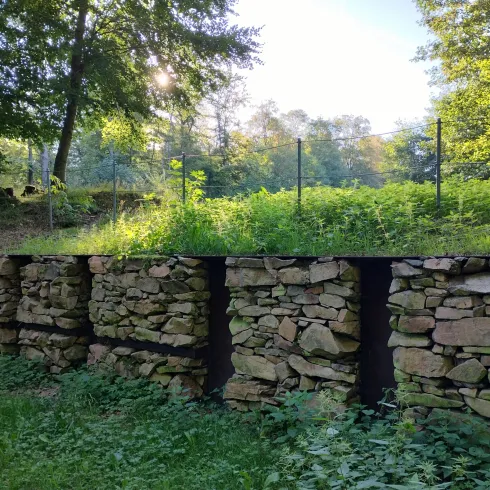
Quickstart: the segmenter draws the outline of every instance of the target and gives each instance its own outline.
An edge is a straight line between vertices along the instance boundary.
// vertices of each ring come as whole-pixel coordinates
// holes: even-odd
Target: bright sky
[[[299,108],[303,109],[312,117],[322,116],[327,118],[343,114],[363,115],[371,121],[373,133],[394,130],[397,119],[410,120],[424,117],[433,88],[428,86],[429,77],[425,72],[429,65],[409,61],[415,56],[417,46],[427,43],[428,35],[426,29],[418,25],[419,15],[412,0],[239,0],[236,10],[240,16],[237,22],[242,25],[263,26],[261,41],[264,45],[261,57],[264,64],[247,73],[247,87],[253,105],[270,98],[277,102],[282,112]]]

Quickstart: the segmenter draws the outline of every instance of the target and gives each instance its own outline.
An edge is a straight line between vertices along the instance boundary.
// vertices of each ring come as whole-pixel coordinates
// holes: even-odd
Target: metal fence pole
[[[33,159],[32,142],[30,138],[28,140],[28,183],[29,185],[33,185],[34,178],[33,167]]]
[[[116,164],[114,156],[113,144],[111,142],[110,150],[110,154],[112,162],[113,174],[113,222],[115,225],[117,218],[117,201],[116,180]]]
[[[186,155],[184,151],[182,154],[182,196],[183,202],[185,205],[186,201]]]
[[[50,231],[53,231],[53,213],[52,200],[51,183],[51,179],[49,165],[46,170],[47,177],[48,197],[49,215],[49,219]]]
[[[441,150],[442,128],[442,123],[441,118],[437,118],[437,128],[436,151],[436,203],[437,211],[440,212],[441,202]]]
[[[298,193],[298,210],[301,211],[301,199],[302,177],[302,170],[301,151],[302,141],[300,137],[299,136],[297,140],[298,150],[298,157],[297,161],[298,169],[297,181]]]

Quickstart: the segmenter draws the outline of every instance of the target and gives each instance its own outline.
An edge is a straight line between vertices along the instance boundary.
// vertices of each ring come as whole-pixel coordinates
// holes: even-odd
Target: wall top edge
[[[187,257],[210,260],[226,259],[227,257],[244,258],[254,258],[275,257],[285,259],[316,259],[326,255],[292,255],[270,254],[248,254],[210,255],[203,255],[189,254],[181,253],[183,254],[137,255],[124,256],[124,258],[133,259],[148,259],[164,257]],[[399,256],[385,255],[337,255],[331,256],[335,259],[366,260],[373,260],[377,259],[390,260],[416,259],[425,258],[445,258],[468,257],[474,257],[490,259],[490,254],[486,255],[480,254],[453,254],[449,255],[403,255]],[[118,256],[117,254],[10,254],[0,252],[0,256],[4,255],[13,258],[29,258],[35,255],[48,256],[70,256],[88,258],[95,256],[107,257]]]

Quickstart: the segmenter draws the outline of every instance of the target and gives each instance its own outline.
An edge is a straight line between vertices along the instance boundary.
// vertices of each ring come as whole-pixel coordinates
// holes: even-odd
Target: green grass
[[[383,414],[357,406],[345,411],[337,411],[338,401],[327,391],[320,393],[314,411],[304,405],[312,394],[287,394],[280,408],[270,408],[270,413],[245,415],[231,412],[208,401],[193,403],[167,393],[156,385],[144,380],[125,380],[113,374],[92,372],[84,369],[53,377],[44,373],[41,365],[0,355],[0,488],[10,490],[105,489],[198,490],[340,490],[384,488],[398,490],[487,490],[490,486],[490,436],[487,419],[437,409],[427,420],[414,421],[403,414],[403,392],[396,393],[401,409],[391,403],[380,404]]]
[[[168,400],[160,388],[140,381],[125,382],[121,378],[109,377],[81,372],[61,376],[55,385],[58,390],[47,387],[38,390],[39,383],[54,383],[41,375],[33,376],[33,369],[25,361],[0,358],[0,488],[12,490],[92,489],[193,489],[198,490],[263,489],[266,478],[273,470],[279,456],[278,451],[268,440],[261,437],[259,425],[223,408],[206,404],[185,403],[182,399]]]
[[[262,192],[230,198],[208,199],[182,204],[173,197],[163,198],[161,205],[148,204],[144,207],[120,216],[116,226],[106,223],[77,231],[56,233],[49,238],[29,239],[14,251],[19,253],[122,254],[178,253],[220,255],[237,254],[330,255],[406,255],[487,254],[490,249],[490,181],[471,180],[466,182],[450,180],[442,184],[442,207],[438,214],[435,203],[435,186],[429,183],[417,184],[411,182],[387,185],[380,189],[365,187],[351,188],[312,187],[303,189],[301,214],[298,210],[295,191],[283,191],[273,194]]]

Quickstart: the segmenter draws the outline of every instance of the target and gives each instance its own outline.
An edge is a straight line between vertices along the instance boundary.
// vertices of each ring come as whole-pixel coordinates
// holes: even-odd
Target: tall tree
[[[490,161],[490,119],[488,113],[490,101],[490,2],[486,0],[416,0],[417,6],[422,15],[422,24],[426,26],[433,36],[427,45],[419,48],[416,60],[434,61],[438,64],[431,70],[432,82],[442,88],[442,95],[434,101],[433,112],[446,121],[443,125],[443,147],[445,160],[451,162],[467,162]]]
[[[419,128],[402,131],[394,135],[385,142],[383,150],[382,165],[383,172],[392,172],[386,174],[386,179],[390,181],[399,182],[406,180],[411,180],[418,183],[435,180],[435,154],[434,150],[435,144],[433,138],[428,135],[426,131],[427,127]],[[400,129],[411,127],[416,127],[417,123],[410,123],[399,121],[397,124]]]
[[[0,106],[9,121],[0,124],[0,135],[41,138],[61,130],[54,172],[56,176],[65,182],[67,159],[77,120],[80,124],[89,119],[95,123],[114,110],[120,111],[129,119],[137,117],[150,118],[160,109],[189,105],[224,79],[229,66],[251,67],[256,58],[259,46],[255,39],[259,31],[254,28],[240,28],[228,22],[236,0],[67,0],[10,0],[0,4]]]

